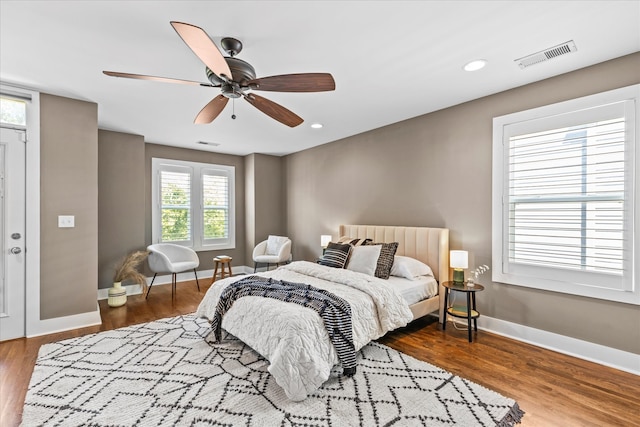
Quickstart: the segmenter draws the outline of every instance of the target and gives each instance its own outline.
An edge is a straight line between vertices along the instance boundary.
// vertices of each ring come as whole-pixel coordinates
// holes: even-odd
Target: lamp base
[[[453,282],[460,283],[464,283],[464,270],[460,269],[454,269],[453,274]]]

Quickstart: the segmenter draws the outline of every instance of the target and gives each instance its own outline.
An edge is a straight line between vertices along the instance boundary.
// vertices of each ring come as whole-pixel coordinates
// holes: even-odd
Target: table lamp
[[[332,240],[332,236],[330,235],[321,235],[321,242],[322,252],[324,256],[324,254],[328,245],[331,241]]]
[[[464,269],[468,268],[468,252],[461,250],[450,250],[450,267],[454,269],[453,276],[453,281],[457,283],[464,283]]]

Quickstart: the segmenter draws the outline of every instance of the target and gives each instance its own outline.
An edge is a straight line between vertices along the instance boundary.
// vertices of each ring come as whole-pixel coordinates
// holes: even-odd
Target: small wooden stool
[[[229,278],[233,275],[231,268],[232,257],[226,256],[221,256],[213,258],[214,264],[214,271],[211,284],[215,282],[219,266],[221,269],[220,274],[220,278],[223,279],[225,278],[225,265],[227,266]]]

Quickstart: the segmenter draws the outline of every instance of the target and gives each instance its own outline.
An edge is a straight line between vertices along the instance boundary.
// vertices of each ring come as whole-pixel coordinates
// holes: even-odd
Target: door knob
[[[16,247],[12,247],[10,250],[11,253],[14,254],[20,254],[22,252],[21,249],[22,248]]]

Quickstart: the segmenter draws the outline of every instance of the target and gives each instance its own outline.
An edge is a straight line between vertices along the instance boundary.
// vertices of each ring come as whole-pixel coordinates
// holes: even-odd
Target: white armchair
[[[267,268],[273,264],[277,266],[291,262],[291,240],[286,237],[280,236],[269,236],[269,239],[262,241],[254,248],[252,257],[254,262],[254,272],[256,272],[259,264],[266,264]]]
[[[190,248],[174,244],[164,243],[148,245],[147,249],[150,253],[148,257],[148,262],[150,269],[154,272],[154,276],[147,292],[146,298],[148,298],[153,283],[158,273],[172,273],[172,299],[175,295],[177,278],[177,273],[193,270],[195,275],[198,291],[200,291],[196,269],[199,265],[199,259],[195,251]]]

